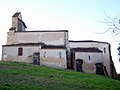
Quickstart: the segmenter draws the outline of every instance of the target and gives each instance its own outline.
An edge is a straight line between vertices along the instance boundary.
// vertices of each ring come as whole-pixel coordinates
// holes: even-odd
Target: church
[[[106,42],[95,41],[91,40],[87,40],[79,41],[69,40],[68,35],[69,37],[69,33],[68,30],[46,30],[30,31],[26,31],[27,26],[26,25],[22,19],[22,17],[21,12],[16,12],[12,17],[12,25],[7,34],[7,41],[6,45],[2,45],[2,61],[18,62],[22,62],[31,63],[37,65],[42,65],[46,66],[51,67],[62,69],[71,69],[79,72],[83,72],[97,74],[104,75],[110,77],[115,77],[116,73],[116,72],[113,61],[112,60],[111,53],[110,44]]]

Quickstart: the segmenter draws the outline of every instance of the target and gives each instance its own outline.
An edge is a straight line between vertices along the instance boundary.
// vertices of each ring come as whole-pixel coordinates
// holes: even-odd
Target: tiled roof
[[[57,46],[53,45],[44,45],[43,44],[42,49],[65,49],[67,47],[62,45]]]
[[[89,42],[87,43],[91,42],[102,43],[110,44],[107,42],[98,41],[88,40],[81,40],[79,41],[69,40],[70,44],[71,43],[73,42],[74,43],[85,42]]]
[[[17,12],[11,17],[17,17],[20,13],[21,15],[21,12]]]
[[[3,45],[3,47],[12,46],[37,46],[41,45],[41,49],[65,49],[66,47],[62,45],[57,46],[53,45],[47,45],[41,42],[39,43],[23,43],[15,44],[7,45]]]
[[[19,31],[22,32],[68,32],[68,30],[36,30],[34,31]],[[17,31],[16,30],[16,32],[17,32]]]
[[[71,50],[75,52],[103,52],[99,49],[94,47],[92,48],[72,48]]]
[[[12,27],[8,30],[15,30],[16,28],[17,27]]]
[[[18,18],[19,22],[20,20],[25,27],[26,28],[27,28],[26,23],[25,25],[24,21],[22,21],[22,20]]]
[[[7,45],[3,45],[3,47],[10,46],[39,46],[39,45],[43,46],[45,44],[43,43],[39,42],[41,43],[23,43],[15,44]]]

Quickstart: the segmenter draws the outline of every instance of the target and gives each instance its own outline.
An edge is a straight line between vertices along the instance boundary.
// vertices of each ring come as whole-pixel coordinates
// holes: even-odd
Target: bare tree
[[[110,17],[105,13],[106,18],[103,19],[105,20],[101,23],[105,23],[108,27],[109,28],[105,31],[101,33],[101,34],[109,32],[111,32],[111,35],[115,41],[117,41],[119,44],[118,49],[117,47],[119,58],[119,62],[120,60],[120,37],[119,39],[120,35],[120,17],[119,16],[120,14],[116,15],[116,17],[112,18]],[[101,22],[101,21],[100,20],[100,22]]]
[[[118,17],[120,14],[116,15],[117,16],[113,18],[109,17],[105,12],[105,16],[108,18],[104,18],[104,21],[100,21],[100,22],[105,23],[108,27],[109,28],[105,31],[101,33],[101,34],[109,32],[111,32],[112,37],[118,42],[120,42],[120,39],[119,41],[118,36],[120,36],[120,18]]]

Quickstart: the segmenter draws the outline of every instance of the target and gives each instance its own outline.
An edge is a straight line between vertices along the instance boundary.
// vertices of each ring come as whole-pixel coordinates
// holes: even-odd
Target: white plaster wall
[[[15,33],[15,44],[22,43],[37,43],[41,42],[46,44],[49,45],[65,45],[65,39],[67,41],[64,33],[68,33],[66,32],[19,32]]]
[[[59,68],[66,69],[67,67],[66,53],[66,50],[64,49],[41,49],[40,54],[40,64],[42,65],[46,65],[47,66]],[[60,55],[60,51],[61,53],[61,58]]]
[[[91,53],[87,52],[75,52],[75,60],[78,59],[82,59],[83,61],[83,66],[82,64],[83,68],[84,73],[85,72],[92,73],[96,73],[96,70],[95,63],[103,63],[104,61],[103,62],[103,57],[102,53],[95,53],[89,52]],[[89,57],[90,55],[90,59],[89,61]],[[76,64],[76,60],[75,63]],[[76,67],[76,65],[74,66]]]
[[[22,62],[33,63],[33,56],[34,52],[40,52],[40,65],[44,65],[58,68],[65,69],[67,68],[66,52],[66,50],[64,49],[40,49],[40,46],[13,46],[15,47],[11,46],[6,46],[4,47],[3,48],[2,57],[2,61],[13,61]],[[19,47],[23,48],[23,54],[22,56],[18,56],[18,49]],[[44,52],[46,52],[46,56],[44,58]],[[61,58],[60,55],[60,51],[61,53]]]
[[[2,58],[3,61],[11,61],[24,62],[32,63],[33,61],[33,53],[35,52],[39,52],[39,47],[37,46],[13,46],[15,47],[11,46],[7,46],[9,47],[3,47]],[[18,48],[21,47],[23,48],[23,55],[22,56],[18,56]]]
[[[103,62],[103,57],[102,53],[98,53],[86,52],[75,52],[75,59],[83,59],[84,61],[85,62],[89,64],[90,63],[94,63]],[[90,61],[89,59],[89,55],[91,59]]]
[[[109,76],[111,76],[111,72],[110,61],[110,57],[109,44],[108,43],[96,42],[69,42],[70,48],[84,47],[85,48],[92,47],[96,47],[103,51],[102,54],[103,54],[104,66],[106,66],[106,68],[108,72]],[[104,53],[104,47],[106,49],[106,53]]]

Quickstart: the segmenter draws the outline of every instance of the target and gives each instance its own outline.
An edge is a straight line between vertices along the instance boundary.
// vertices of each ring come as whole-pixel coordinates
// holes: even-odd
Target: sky
[[[119,42],[115,39],[120,40],[118,35],[116,39],[116,35],[113,39],[111,32],[103,33],[101,33],[105,31],[110,27],[104,23],[101,22],[104,22],[106,18],[107,19],[109,20],[108,16],[112,18],[116,17],[120,18],[120,8],[119,3],[120,5],[120,0],[0,0],[0,12],[1,10],[0,17],[0,56],[2,53],[2,45],[5,45],[7,41],[7,31],[8,33],[10,26],[11,28],[12,20],[12,15],[17,11],[22,13],[22,18],[25,23],[26,23],[27,27],[26,31],[37,30],[68,30],[69,32],[69,40],[91,40],[107,42],[111,44],[111,50],[112,56],[116,69],[117,72],[120,73],[120,63],[118,57],[118,53],[117,49],[118,45]]]

